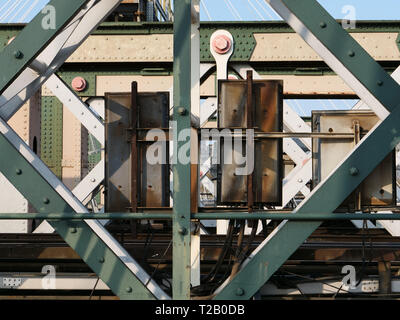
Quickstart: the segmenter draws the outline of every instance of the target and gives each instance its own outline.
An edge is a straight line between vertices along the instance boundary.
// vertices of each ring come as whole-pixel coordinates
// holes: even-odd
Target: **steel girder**
[[[382,119],[339,165],[334,172],[318,185],[293,213],[299,215],[309,213],[322,213],[331,214],[340,204],[396,146],[400,141],[400,129],[398,124],[400,119],[400,87],[365,51],[315,0],[298,1],[294,0],[266,0],[290,25],[325,61],[377,114]],[[289,221],[284,220],[245,261],[239,272],[231,281],[227,280],[215,293],[214,299],[250,299],[274,273],[322,222],[318,221],[312,222]]]
[[[107,1],[83,0],[75,0],[66,5],[65,1],[53,0],[49,4],[55,7],[57,26],[37,38],[44,15],[40,13],[0,55],[0,65],[4,66],[5,71],[2,75],[0,89],[2,93],[0,111],[0,144],[4,154],[0,159],[0,170],[15,187],[31,202],[38,212],[48,212],[58,210],[65,212],[88,212],[84,205],[73,194],[45,165],[5,122],[23,105],[23,104],[61,65],[114,8],[119,4],[120,0]],[[74,222],[70,221],[50,220],[50,224],[108,286],[117,295],[122,299],[170,299],[157,284],[107,231],[103,227],[98,220]],[[10,68],[9,60],[13,58],[21,61]],[[34,46],[30,45],[29,38],[35,40]]]
[[[190,136],[188,141],[182,141],[179,137],[180,131],[191,129],[191,61],[192,57],[191,46],[191,20],[192,0],[175,0],[174,27],[174,119],[176,122],[176,127],[173,138],[174,154],[177,160],[173,166],[173,193],[174,197],[173,212],[173,298],[183,300],[190,299],[190,280],[191,258],[190,254],[191,236],[191,167],[190,163],[182,163],[178,158],[180,152],[185,152],[188,145],[190,146]],[[190,148],[188,155],[190,160]]]

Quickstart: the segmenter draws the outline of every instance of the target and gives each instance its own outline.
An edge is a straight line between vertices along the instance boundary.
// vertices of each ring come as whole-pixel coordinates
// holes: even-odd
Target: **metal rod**
[[[248,129],[252,129],[254,125],[253,122],[253,73],[251,70],[247,71],[247,80],[246,78],[247,86],[247,99],[246,103],[247,121],[247,127]],[[253,211],[254,198],[253,177],[253,172],[251,172],[247,177],[247,204],[249,212]],[[246,155],[248,158],[248,154],[246,149]]]
[[[191,215],[191,219],[206,220],[224,220],[228,219],[247,220],[263,219],[270,220],[314,221],[339,220],[400,220],[400,214],[392,213],[371,214],[367,213],[334,213],[330,214],[322,213],[304,213],[300,214],[272,212],[254,212],[250,213],[244,212],[226,212],[222,213],[195,213]],[[13,219],[13,220],[30,219],[63,220],[82,220],[105,219],[115,220],[120,219],[128,220],[131,219],[147,219],[168,220],[173,218],[172,213],[161,212],[143,213],[135,213],[121,212],[119,213],[32,213],[0,213],[0,220]]]

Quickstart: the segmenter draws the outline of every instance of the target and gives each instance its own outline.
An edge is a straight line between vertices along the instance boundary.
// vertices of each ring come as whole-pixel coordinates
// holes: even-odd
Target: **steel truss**
[[[50,82],[54,91],[61,90],[70,104],[75,97],[59,79],[52,75],[101,22],[118,6],[121,0],[104,0],[98,1],[90,0],[75,0],[67,3],[61,0],[53,0],[49,4],[55,7],[57,25],[55,30],[44,31],[42,27],[43,14],[41,13],[27,26],[3,52],[0,57],[0,64],[4,66],[0,86],[1,97],[0,116],[0,138],[5,156],[1,157],[0,170],[33,205],[40,212],[47,212],[51,208],[68,212],[89,212],[80,200],[83,196],[79,194],[75,195],[60,181],[5,122],[51,77]],[[122,299],[169,299],[168,295],[163,292],[158,285],[105,229],[99,221],[83,221],[74,223],[62,221],[48,220],[50,224],[106,284],[117,295]],[[102,125],[97,121],[98,129],[95,120],[87,107],[77,103],[78,108],[73,111],[86,113],[92,126],[87,128],[101,139]],[[34,39],[35,47],[27,46],[27,39]],[[85,119],[80,115],[80,119],[85,125]]]
[[[71,192],[44,164],[7,124],[9,118],[45,83],[78,118],[99,141],[105,141],[102,123],[88,108],[54,73],[101,22],[119,4],[120,0],[75,0],[71,1],[53,0],[49,3],[60,13],[55,30],[42,31],[41,24],[43,17],[40,13],[0,55],[0,64],[4,71],[0,80],[0,147],[3,151],[0,161],[0,170],[48,221],[51,225],[94,271],[112,291],[122,299],[170,299],[157,284],[107,231],[97,219],[78,220],[50,214],[56,212],[89,214],[82,201],[101,181],[92,184],[84,180],[78,191]],[[314,0],[266,0],[382,120],[371,130],[329,177],[323,181],[311,192],[304,187],[308,179],[303,179],[297,190],[287,190],[285,201],[300,190],[306,195],[306,199],[288,216],[281,216],[280,219],[292,218],[281,223],[246,260],[234,278],[225,282],[214,294],[214,299],[248,299],[255,295],[273,274],[325,219],[334,218],[332,213],[343,201],[372,171],[400,141],[400,108],[398,104],[400,93],[398,85],[332,17]],[[175,4],[174,25],[174,118],[178,124],[178,131],[191,127],[191,116],[195,98],[192,90],[193,76],[200,59],[192,59],[194,49],[198,49],[198,44],[192,40],[192,4],[199,4],[194,0],[177,0]],[[173,239],[173,299],[190,299],[191,237],[191,218],[203,219],[201,214],[191,216],[190,199],[191,171],[190,164],[178,164],[173,167],[174,181]],[[303,174],[307,176],[310,169],[305,164],[310,163],[309,156],[301,152],[288,140],[287,151],[299,167],[288,179],[288,187]],[[178,152],[187,142],[179,140],[174,135],[174,152]],[[225,219],[230,217],[214,214],[213,219]],[[246,67],[237,67],[238,74],[244,74]],[[286,131],[292,131],[291,122],[286,121]],[[285,105],[289,120],[292,111]],[[34,45],[29,45],[28,39],[34,39]],[[355,219],[351,214],[342,219]],[[306,146],[310,141],[303,139]],[[86,217],[77,215],[81,219]]]

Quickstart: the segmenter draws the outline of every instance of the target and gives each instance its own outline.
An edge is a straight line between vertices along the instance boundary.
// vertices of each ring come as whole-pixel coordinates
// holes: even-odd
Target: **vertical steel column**
[[[200,5],[199,0],[192,0],[191,7],[192,5],[191,14],[192,19],[191,26],[191,114],[192,118],[200,120]],[[200,123],[196,123],[196,127],[191,129],[191,198],[191,213],[198,213],[199,197],[199,149],[198,128],[200,127]],[[191,226],[191,285],[194,287],[200,285],[200,227],[199,222],[193,222]]]
[[[191,182],[191,168],[190,163],[183,163],[179,153],[182,153],[185,159],[190,158],[190,148],[187,155],[186,149],[189,144],[190,147],[190,136],[184,138],[189,140],[179,141],[182,130],[189,131],[191,127],[191,14],[191,0],[175,0],[174,40],[174,119],[176,123],[174,134],[174,158],[175,162],[173,165],[173,238],[173,298],[181,300],[190,298],[191,248],[190,250],[191,239],[190,228],[191,194],[190,190]]]

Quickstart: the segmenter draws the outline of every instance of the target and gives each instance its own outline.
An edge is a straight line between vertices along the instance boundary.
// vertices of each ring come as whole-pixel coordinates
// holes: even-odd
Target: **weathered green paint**
[[[47,21],[48,17],[48,13],[39,13],[18,35],[0,54],[0,65],[1,69],[0,82],[0,95],[6,88],[23,70],[40,52],[42,48],[48,44],[72,18],[89,0],[72,0],[68,1],[62,0],[52,0],[48,5],[53,6],[56,14],[55,21],[55,28],[43,28],[43,21]]]
[[[77,253],[88,265],[109,287],[112,291],[122,299],[154,299],[154,297],[123,263],[89,227],[84,221],[77,221],[51,220],[49,222],[56,231]],[[36,209],[40,213],[62,212],[69,213],[75,212],[35,169],[31,165],[11,144],[1,133],[0,135],[0,148],[2,152],[0,159],[0,170],[4,175]],[[131,291],[126,289],[131,287]]]
[[[62,176],[63,139],[63,107],[61,102],[55,97],[42,97],[41,114],[41,158],[57,177],[61,178]]]
[[[173,98],[174,104],[174,119],[177,123],[177,127],[174,131],[174,155],[178,161],[173,166],[173,200],[174,204],[173,213],[173,299],[182,300],[190,299],[190,284],[191,264],[190,247],[191,241],[190,228],[191,200],[190,195],[191,177],[190,162],[186,164],[179,162],[179,154],[180,150],[184,150],[190,143],[190,138],[186,141],[179,141],[178,137],[180,132],[191,127],[190,117],[191,111],[191,0],[175,0],[174,5],[174,92]],[[190,160],[190,149],[188,154]]]
[[[314,0],[297,1],[293,0],[281,0],[332,53],[345,65],[347,69],[363,83],[367,88],[391,113],[377,128],[366,136],[356,149],[328,179],[314,190],[311,197],[304,201],[294,214],[317,213],[331,214],[344,200],[400,142],[400,87],[343,29],[339,27],[334,19]],[[259,289],[321,223],[321,221],[312,222],[302,221],[285,221],[275,230],[253,254],[237,275],[216,295],[214,299],[250,299]],[[353,168],[357,168],[359,174],[351,175]],[[377,85],[377,81],[384,81],[382,86]],[[354,51],[354,56],[348,53]]]
[[[64,82],[79,96],[96,96],[96,73],[94,72],[89,72],[83,69],[82,67],[83,70],[76,72],[59,72],[57,73]],[[85,89],[83,91],[79,92],[73,90],[71,84],[73,79],[78,76],[83,77],[86,81],[87,84]]]

